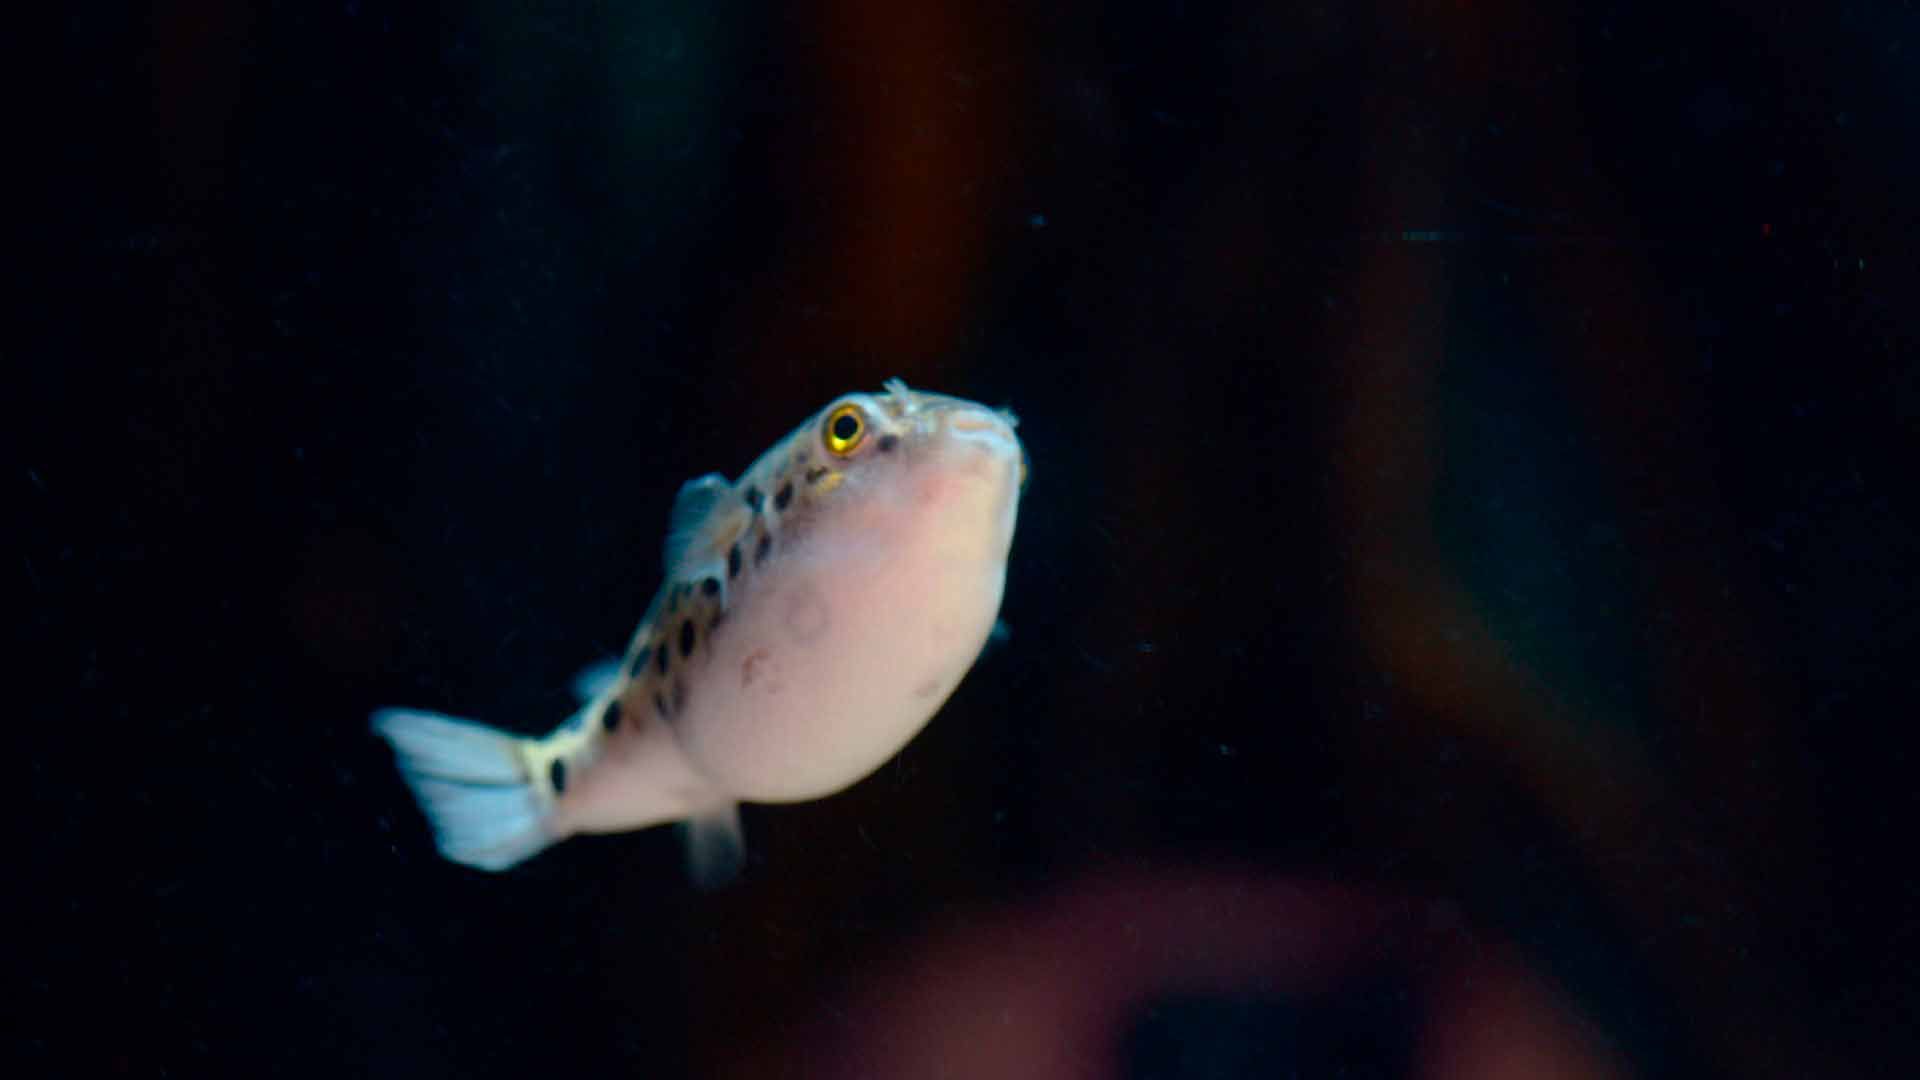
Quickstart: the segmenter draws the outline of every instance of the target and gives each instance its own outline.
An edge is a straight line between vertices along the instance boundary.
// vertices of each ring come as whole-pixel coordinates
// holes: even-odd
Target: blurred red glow
[[[1475,939],[1433,904],[1339,884],[1294,880],[1218,868],[1144,867],[1097,871],[1060,892],[1009,908],[958,913],[937,929],[871,958],[844,999],[800,1011],[811,1018],[770,1043],[740,1048],[718,1070],[723,1076],[990,1076],[1002,1080],[1089,1080],[1126,1075],[1122,1039],[1154,997],[1171,994],[1277,994],[1308,1001],[1395,966],[1409,973],[1421,1015],[1417,1075],[1436,1077],[1608,1077],[1624,1075],[1554,990],[1512,961],[1503,949]]]

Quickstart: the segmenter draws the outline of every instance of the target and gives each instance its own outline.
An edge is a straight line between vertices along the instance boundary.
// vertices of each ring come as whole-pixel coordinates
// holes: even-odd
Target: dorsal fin
[[[664,570],[671,578],[690,544],[706,523],[714,508],[732,487],[720,473],[710,473],[688,481],[681,487],[671,511],[664,549]]]
[[[603,659],[588,666],[576,674],[571,684],[572,691],[579,705],[586,705],[593,703],[618,681],[621,671],[620,661],[613,659]]]

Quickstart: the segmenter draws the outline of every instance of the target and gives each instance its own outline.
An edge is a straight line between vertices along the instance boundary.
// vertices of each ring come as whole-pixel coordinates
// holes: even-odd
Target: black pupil
[[[851,413],[843,414],[834,420],[832,427],[832,432],[835,438],[842,442],[851,441],[858,432],[859,428],[859,420]]]

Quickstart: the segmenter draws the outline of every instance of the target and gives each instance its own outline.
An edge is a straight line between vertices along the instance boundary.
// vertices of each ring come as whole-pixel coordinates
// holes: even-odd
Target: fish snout
[[[1022,443],[1014,431],[1015,421],[1011,413],[970,404],[949,410],[941,419],[943,444],[948,447],[947,458],[963,465],[968,472],[988,481],[1010,501],[1017,500],[1024,487],[1027,473],[1027,457]]]
[[[1014,422],[1009,414],[980,406],[968,405],[947,410],[942,418],[945,434],[955,443],[990,454],[995,457],[1023,461],[1025,456],[1021,442],[1014,432]]]

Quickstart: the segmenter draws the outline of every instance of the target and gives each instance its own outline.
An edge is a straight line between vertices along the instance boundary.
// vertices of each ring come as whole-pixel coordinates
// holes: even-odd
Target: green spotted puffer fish
[[[1012,414],[953,397],[911,391],[896,378],[879,394],[852,393],[830,404],[769,450],[734,483],[715,473],[686,482],[673,506],[665,547],[666,576],[617,668],[580,679],[581,710],[544,737],[523,737],[468,721],[403,708],[376,711],[372,727],[392,745],[403,777],[430,821],[439,851],[451,860],[486,870],[503,870],[574,834],[619,832],[675,821],[686,826],[690,870],[700,884],[716,885],[736,873],[743,854],[737,804],[798,802],[834,794],[873,772],[919,732],[967,673],[995,628],[1026,464]]]

